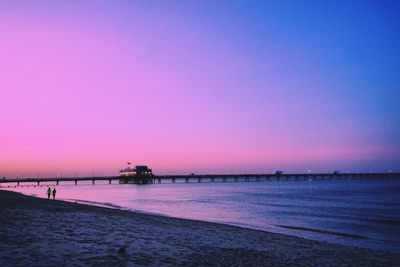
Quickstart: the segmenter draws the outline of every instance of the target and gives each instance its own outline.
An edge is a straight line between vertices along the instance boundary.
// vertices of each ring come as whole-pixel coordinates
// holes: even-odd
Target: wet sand
[[[400,255],[388,252],[344,246],[278,234],[226,225],[152,215],[66,202],[41,199],[22,195],[18,193],[0,190],[0,266],[135,266],[139,265],[152,266],[299,266],[397,266],[400,262]]]

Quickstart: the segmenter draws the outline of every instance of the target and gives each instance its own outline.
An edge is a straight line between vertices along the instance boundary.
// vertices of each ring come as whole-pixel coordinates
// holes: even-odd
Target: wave
[[[71,199],[64,199],[62,200],[76,202],[85,204],[89,204],[99,206],[108,207],[118,209],[124,210],[127,209],[121,206],[117,205],[107,202],[89,201],[89,200]]]
[[[312,228],[302,227],[283,225],[275,225],[275,226],[283,228],[297,230],[313,232],[319,233],[332,235],[337,236],[353,238],[362,239],[370,239],[367,237],[355,234],[346,233],[340,232],[331,231],[327,230]]]

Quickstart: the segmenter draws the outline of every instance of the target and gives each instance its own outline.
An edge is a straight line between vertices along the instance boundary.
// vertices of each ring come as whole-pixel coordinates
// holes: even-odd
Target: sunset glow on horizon
[[[281,1],[152,1],[0,1],[0,94],[1,104],[0,123],[0,177],[40,177],[84,175],[114,175],[129,161],[135,164],[147,164],[156,174],[187,173],[272,172],[280,168],[286,172],[375,171],[400,171],[400,45],[400,4],[394,2],[364,1],[317,3],[285,3]]]

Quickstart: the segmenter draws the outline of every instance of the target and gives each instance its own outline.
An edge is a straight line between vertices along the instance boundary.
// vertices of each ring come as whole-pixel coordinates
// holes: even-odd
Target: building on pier
[[[119,171],[121,178],[119,181],[121,183],[126,183],[145,184],[152,183],[153,181],[153,176],[154,176],[151,169],[144,165],[136,165],[134,168],[130,167],[130,163],[128,163],[128,167]]]

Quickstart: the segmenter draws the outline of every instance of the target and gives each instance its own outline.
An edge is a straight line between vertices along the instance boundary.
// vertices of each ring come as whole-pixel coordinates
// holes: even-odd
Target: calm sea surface
[[[77,186],[65,182],[57,187],[57,198],[72,201],[78,201],[91,204],[178,217],[229,224],[281,233],[342,244],[394,251],[400,254],[400,179],[361,179],[355,180],[308,181],[285,181],[222,183],[195,183],[155,184],[149,185],[115,184],[109,185],[103,182],[93,185],[89,182],[82,182]],[[45,191],[47,187],[44,183],[43,186],[28,185],[6,189],[40,197],[46,197]]]

